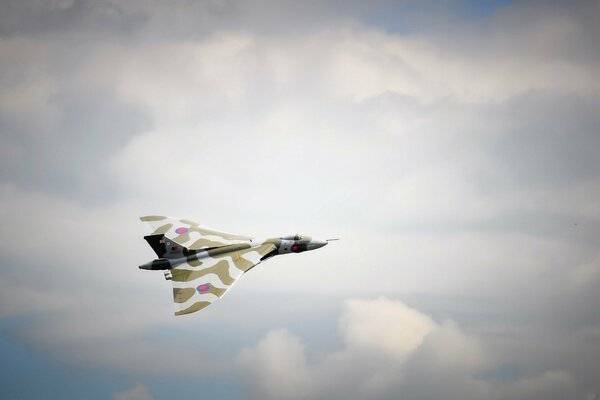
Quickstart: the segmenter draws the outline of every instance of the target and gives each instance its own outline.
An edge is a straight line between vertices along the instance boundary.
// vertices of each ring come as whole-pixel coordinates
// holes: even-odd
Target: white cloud
[[[220,203],[236,209],[228,199],[244,196],[246,209],[267,213],[273,203],[282,203],[293,209],[306,205],[320,211],[319,217],[341,214],[371,219],[375,225],[390,219],[433,222],[472,223],[515,211],[575,213],[586,218],[598,218],[598,209],[591,199],[598,188],[594,180],[569,182],[566,190],[557,192],[556,187],[510,186],[519,176],[497,155],[493,145],[512,131],[526,130],[512,99],[536,90],[562,94],[585,95],[595,91],[597,81],[587,74],[555,72],[545,75],[499,71],[506,63],[530,72],[549,65],[573,62],[591,69],[595,64],[564,60],[559,53],[527,58],[529,65],[522,65],[523,57],[531,49],[527,46],[515,53],[505,52],[489,67],[486,54],[504,46],[506,30],[482,32],[477,47],[491,46],[484,55],[453,47],[440,51],[446,42],[437,36],[405,37],[359,26],[317,31],[309,36],[276,39],[252,33],[222,32],[191,43],[164,43],[137,48],[117,47],[104,48],[90,64],[90,79],[110,79],[124,100],[142,107],[154,117],[155,129],[135,138],[114,157],[112,169],[117,179],[138,195],[172,198],[172,191],[156,192],[156,181],[169,182],[184,197],[202,197],[208,211]],[[496,182],[507,187],[500,192],[485,190],[479,182]],[[564,76],[580,78],[584,83],[574,85]],[[114,75],[98,72],[117,70],[115,82]],[[528,35],[537,36],[536,25]],[[461,74],[444,73],[454,68]],[[110,68],[101,68],[106,59]]]
[[[403,357],[410,353],[420,346],[424,338],[435,328],[435,324],[431,319],[415,310],[408,307],[401,303],[388,300],[384,298],[380,298],[374,301],[362,300],[349,300],[346,304],[346,310],[340,321],[340,329],[343,334],[347,346],[379,351],[399,357]]]
[[[309,389],[309,378],[303,344],[286,330],[274,330],[269,332],[265,338],[259,342],[255,348],[248,348],[241,351],[237,358],[238,366],[248,374],[247,379],[252,389],[258,394],[263,395],[267,398],[284,398],[288,399],[305,398]]]
[[[590,261],[577,266],[574,269],[572,273],[572,283],[576,286],[580,287],[590,285],[598,281],[598,279],[600,276],[600,253],[595,258]]]
[[[488,399],[507,398],[536,399],[543,395],[548,399],[575,398],[583,394],[574,380],[566,371],[547,371],[538,376],[502,381],[484,376],[494,363],[475,337],[464,334],[454,322],[436,323],[428,316],[397,301],[381,298],[375,300],[355,299],[347,301],[344,313],[340,320],[340,333],[346,339],[344,348],[311,362],[306,359],[305,348],[297,337],[284,330],[272,331],[254,347],[245,349],[238,355],[237,364],[251,391],[252,398],[277,399],[310,398],[369,398],[380,399],[397,398],[399,393],[410,399],[431,398],[463,399],[468,398]]]
[[[247,96],[255,73],[254,58],[257,56],[253,36],[243,33],[230,32],[214,35],[204,40],[179,43],[150,44],[133,49],[113,46],[100,49],[91,61],[87,78],[116,85],[117,91],[124,101],[138,105],[150,112],[156,121],[168,120],[195,119],[200,117],[200,112],[214,112],[220,107],[233,105]],[[105,70],[106,61],[115,69]]]
[[[146,385],[138,384],[129,390],[121,392],[115,394],[115,400],[153,400],[154,398],[147,387]]]

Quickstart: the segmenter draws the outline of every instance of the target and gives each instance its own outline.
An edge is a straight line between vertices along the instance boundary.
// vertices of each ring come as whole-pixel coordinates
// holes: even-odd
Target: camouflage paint
[[[176,316],[192,313],[202,309],[223,297],[241,275],[265,259],[275,255],[305,251],[324,246],[326,241],[313,240],[310,236],[296,236],[282,238],[260,239],[217,231],[199,225],[193,221],[162,216],[147,216],[139,218],[148,224],[152,230],[152,235],[162,235],[161,243],[166,243],[167,251],[163,257],[141,265],[139,269],[164,270],[173,284],[173,296]],[[200,290],[196,288],[206,284],[206,290]],[[174,249],[177,245],[182,247]]]

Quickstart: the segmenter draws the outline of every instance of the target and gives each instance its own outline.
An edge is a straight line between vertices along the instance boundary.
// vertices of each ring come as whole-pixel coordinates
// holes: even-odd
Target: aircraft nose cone
[[[320,248],[326,245],[328,242],[324,240],[320,240],[312,239],[307,245],[307,250],[312,250]]]

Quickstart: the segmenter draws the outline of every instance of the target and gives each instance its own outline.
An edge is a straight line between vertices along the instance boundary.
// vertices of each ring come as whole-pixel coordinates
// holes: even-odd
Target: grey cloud
[[[51,69],[46,74],[56,88],[46,94],[45,105],[51,110],[47,112],[39,108],[29,108],[29,102],[16,112],[7,115],[0,123],[0,143],[5,153],[0,162],[2,166],[0,180],[28,190],[40,190],[51,193],[98,202],[114,199],[118,187],[111,183],[106,168],[105,160],[132,137],[150,128],[150,118],[132,105],[123,104],[117,97],[113,88],[84,82],[70,76],[74,71],[52,73]],[[36,76],[40,71],[32,70],[20,78],[24,85],[37,85]],[[10,110],[10,98],[6,98],[4,106]],[[53,46],[51,51],[64,50]],[[51,113],[49,117],[43,119],[43,114]],[[47,69],[53,68],[48,64]],[[34,92],[31,96],[39,95]]]
[[[10,181],[8,175],[28,188],[37,187],[58,192],[64,189],[81,194],[87,199],[105,196],[116,189],[105,175],[108,157],[132,138],[148,130],[154,115],[150,112],[146,115],[136,108],[136,104],[124,104],[122,97],[122,82],[118,82],[117,75],[111,77],[111,67],[117,71],[124,65],[118,60],[91,60],[102,63],[92,75],[106,69],[103,73],[110,77],[100,86],[86,85],[75,79],[69,80],[70,74],[86,73],[80,69],[89,69],[90,56],[94,49],[112,41],[101,32],[96,34],[97,41],[90,41],[88,50],[83,42],[75,46],[75,52],[68,53],[66,46],[55,46],[50,48],[54,60],[49,73],[60,91],[47,98],[59,119],[56,124],[43,128],[47,130],[45,139],[28,141],[20,131],[26,124],[22,124],[22,118],[11,121],[10,116],[2,127],[4,134],[3,152],[8,153],[8,157],[3,157],[5,178]],[[505,128],[503,121],[519,120],[519,125],[511,128],[498,139],[477,138],[474,134],[456,144],[469,146],[472,150],[480,152],[485,149],[481,156],[497,157],[499,169],[507,168],[509,183],[520,182],[529,185],[524,179],[535,180],[536,184],[544,180],[582,178],[598,168],[596,159],[590,150],[596,142],[593,127],[596,123],[592,110],[598,105],[594,96],[584,97],[579,101],[582,107],[572,106],[559,117],[555,111],[562,108],[561,104],[571,103],[579,98],[575,94],[568,101],[561,97],[554,102],[542,99],[548,95],[543,92],[516,100],[510,99],[508,105],[501,104],[497,109],[492,105],[489,109],[483,108],[487,120],[480,122],[476,114],[482,111],[481,107],[462,103],[442,102],[430,107],[417,107],[416,112],[422,119],[435,114],[437,122],[425,128],[433,130],[445,129],[460,134],[461,127],[455,129],[452,124],[457,112],[481,129],[494,128],[484,126],[492,121],[501,129]],[[382,186],[389,183],[382,171],[398,174],[406,172],[403,166],[416,168],[414,153],[427,155],[430,159],[422,159],[424,163],[435,163],[448,156],[440,152],[444,145],[438,144],[438,149],[402,147],[404,141],[385,138],[376,132],[377,128],[360,118],[352,118],[380,105],[371,101],[365,111],[362,107],[345,107],[336,113],[336,108],[329,107],[330,111],[337,115],[336,120],[350,119],[346,124],[338,123],[336,128],[362,137],[357,141],[359,148],[367,141],[381,145],[369,148],[379,153],[379,157],[370,164],[376,167],[372,176],[382,177]],[[140,12],[145,12],[153,16],[144,19],[143,26],[152,26],[154,19],[182,16],[181,8],[174,6],[166,9],[158,3],[143,4],[132,2],[112,3],[103,6],[93,2],[66,2],[48,3],[40,9],[35,3],[21,5],[11,3],[6,7],[18,16],[38,12],[52,20],[54,13],[74,13],[63,18],[67,20],[76,20],[84,15],[102,15],[111,13],[96,10],[105,8],[118,10],[117,15]],[[185,18],[193,19],[196,14],[204,14],[221,9],[225,16],[234,13],[225,10],[242,9],[241,13],[251,14],[256,9],[256,14],[247,19],[259,18],[261,7],[251,7],[236,3],[210,3],[203,5],[195,5],[192,10],[186,9]],[[263,99],[264,87],[257,94],[254,85],[242,88],[249,91],[258,102],[269,103],[268,99],[281,102],[276,86]],[[221,61],[238,63],[246,57],[253,58],[262,51],[276,50],[268,45],[264,50],[259,40],[257,45],[251,45],[246,55]],[[137,55],[150,66],[156,58],[172,57],[175,53],[149,50],[146,54]],[[164,74],[177,75],[179,69],[170,67],[157,70],[153,80],[143,84],[148,87],[165,78]],[[496,35],[503,39],[507,35],[505,31],[487,31],[478,44],[480,48],[485,40],[492,40],[491,49],[503,48],[493,42]],[[415,114],[415,106],[394,105],[389,112],[410,117]],[[571,110],[580,114],[581,120],[578,126],[560,125]],[[494,182],[496,188],[503,183],[502,177],[483,175],[478,180],[485,183]],[[45,168],[36,170],[25,160],[30,152]],[[352,35],[331,36],[325,35],[326,39],[341,40],[341,44],[352,41]],[[128,42],[121,56],[126,57],[130,50],[142,41]],[[234,118],[242,120],[255,111],[252,107],[246,111],[242,110]],[[190,103],[191,113],[198,113],[203,104]],[[95,179],[102,183],[96,188],[85,183],[86,179]],[[517,137],[524,137],[524,145],[511,148]],[[317,14],[314,3],[305,6],[308,14]],[[30,113],[33,120],[37,119],[36,110],[22,110],[21,114]],[[67,60],[60,60],[63,53],[70,59],[81,58],[73,65]],[[551,136],[534,133],[549,128],[553,130]],[[227,99],[216,102],[222,108],[231,106]],[[78,39],[74,34],[66,38],[70,46]],[[576,39],[585,35],[587,27],[573,35]],[[359,206],[375,200],[369,197],[359,201]],[[566,129],[575,130],[577,137],[567,136]],[[248,80],[261,77],[253,74],[241,77]],[[187,22],[176,24],[172,21],[168,25],[179,27],[185,26]],[[576,15],[583,14],[584,6],[578,6]],[[64,64],[67,72],[62,74],[57,68]],[[507,16],[498,19],[498,24],[506,23]],[[56,29],[69,25],[65,23],[56,23]],[[131,86],[130,91],[140,91],[142,87]],[[392,78],[399,73],[397,68],[392,68]],[[450,134],[444,143],[452,146]],[[71,144],[82,144],[75,152]],[[278,7],[266,7],[277,14]],[[547,115],[557,115],[557,119],[546,119]],[[281,12],[291,10],[281,4]],[[439,117],[444,114],[450,116],[447,121]],[[199,90],[205,89],[201,84],[192,89]],[[144,69],[144,65],[133,64],[137,68]],[[83,20],[82,26],[93,26]],[[77,176],[79,168],[85,177]],[[379,71],[375,68],[371,73],[375,76]],[[174,41],[167,37],[162,43]],[[443,142],[438,134],[434,140]],[[249,35],[250,40],[257,40],[254,35]],[[202,59],[199,68],[207,62]],[[224,78],[210,75],[206,78]],[[468,153],[459,150],[457,155]],[[328,118],[319,113],[318,118]],[[133,25],[125,20],[124,25]],[[219,90],[210,90],[217,95]],[[176,99],[185,103],[185,93],[182,100]],[[212,109],[201,110],[213,113]],[[371,45],[370,41],[365,41],[365,45]],[[464,37],[459,36],[458,44]],[[339,52],[338,46],[332,48]],[[37,27],[45,23],[36,23]],[[419,67],[412,65],[417,71]]]
[[[499,107],[498,115],[494,118],[499,126],[503,126],[502,133],[488,145],[490,156],[497,159],[510,175],[510,180],[524,186],[554,185],[564,182],[576,182],[597,179],[600,173],[600,161],[593,150],[600,147],[600,138],[596,128],[600,122],[600,117],[597,111],[600,107],[600,98],[596,96],[569,95],[543,92],[531,93],[512,99]]]
[[[66,32],[83,32],[90,38],[101,35],[107,38],[119,38],[123,40],[161,40],[166,37],[186,39],[202,37],[213,31],[226,30],[252,30],[268,34],[277,33],[295,34],[321,28],[330,24],[334,21],[344,21],[351,17],[367,12],[368,7],[359,1],[345,2],[342,8],[337,1],[309,1],[303,2],[263,0],[251,2],[225,0],[204,1],[176,0],[168,4],[158,1],[144,1],[128,0],[105,2],[98,2],[90,0],[22,1],[10,0],[3,5],[4,11],[0,20],[0,34],[9,35],[24,35],[60,34]]]
[[[121,392],[115,394],[115,400],[153,400],[154,398],[148,388],[145,385],[139,384],[129,390]]]
[[[20,35],[45,35],[60,32],[85,32],[96,31],[103,34],[108,35],[115,31],[121,34],[125,33],[140,25],[147,18],[141,7],[137,9],[124,7],[117,2],[98,2],[85,0],[27,1],[8,0],[3,3],[3,12],[0,18],[0,34],[5,36]]]
[[[1,179],[5,182],[10,182],[29,190],[35,189],[66,196],[102,202],[114,198],[117,187],[111,184],[110,177],[104,174],[106,159],[133,136],[149,128],[148,118],[134,107],[121,104],[109,93],[105,93],[100,89],[82,93],[60,93],[51,100],[55,105],[58,115],[56,124],[50,127],[43,128],[44,132],[19,132],[19,126],[0,126],[6,134],[2,136],[2,146],[10,148],[15,156],[3,158]]]
[[[462,232],[475,231],[490,233],[519,232],[539,237],[553,237],[570,242],[586,243],[591,246],[597,245],[599,228],[595,203],[600,166],[594,149],[600,147],[599,137],[596,133],[598,96],[567,95],[548,92],[531,92],[499,102],[472,104],[447,100],[422,105],[410,97],[388,93],[369,100],[367,108],[376,127],[378,123],[388,135],[387,144],[396,156],[386,162],[387,178],[397,182],[402,194],[398,199],[399,208],[405,208],[393,219],[388,213],[376,225],[388,228],[391,232],[401,230]],[[435,164],[447,167],[448,175],[435,171],[436,187],[414,187],[408,177]],[[407,203],[402,200],[423,190],[422,202]],[[461,175],[464,188],[457,189],[457,182],[447,179]],[[386,156],[384,151],[376,162],[382,163]],[[371,197],[373,202],[377,200],[378,192]],[[389,188],[390,180],[381,185]],[[411,214],[409,207],[416,207]],[[431,134],[436,140],[428,139]]]

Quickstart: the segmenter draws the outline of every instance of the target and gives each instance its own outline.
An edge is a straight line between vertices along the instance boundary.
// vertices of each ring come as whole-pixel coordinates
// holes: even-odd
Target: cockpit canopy
[[[281,239],[286,240],[300,240],[304,237],[303,236],[299,234],[294,234],[296,235],[288,235],[281,237]]]

